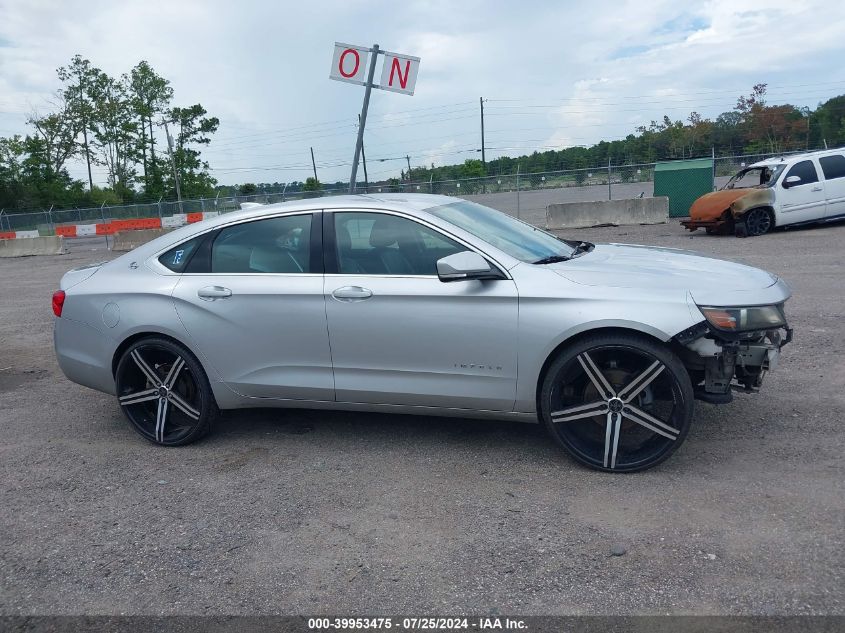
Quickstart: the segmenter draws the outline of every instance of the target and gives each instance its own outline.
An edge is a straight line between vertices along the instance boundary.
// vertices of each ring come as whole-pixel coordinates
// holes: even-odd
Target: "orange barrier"
[[[163,223],[161,218],[137,218],[135,219],[114,220],[106,223],[67,225],[55,226],[55,236],[68,237],[77,237],[97,235],[112,235],[121,231],[163,229]],[[219,214],[216,212],[196,212],[165,217],[166,228],[173,228],[189,223],[199,222]],[[0,232],[0,239],[16,239],[37,237],[37,231],[17,231],[13,232]]]

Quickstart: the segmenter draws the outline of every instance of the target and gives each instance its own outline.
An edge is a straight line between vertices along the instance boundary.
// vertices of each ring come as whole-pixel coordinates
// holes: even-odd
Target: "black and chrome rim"
[[[577,355],[560,369],[550,396],[549,409],[552,426],[564,444],[583,461],[595,467],[610,470],[639,470],[662,460],[671,453],[682,434],[686,416],[680,385],[664,363],[645,350],[628,346],[609,345],[590,349]]]
[[[202,409],[202,395],[196,379],[185,359],[171,349],[155,344],[136,346],[121,367],[117,382],[119,403],[131,421],[142,434],[152,441],[162,444],[178,443],[193,431],[200,420]]]
[[[771,218],[768,212],[762,209],[755,209],[748,213],[746,220],[746,224],[747,230],[750,235],[761,235],[767,233],[771,227]]]

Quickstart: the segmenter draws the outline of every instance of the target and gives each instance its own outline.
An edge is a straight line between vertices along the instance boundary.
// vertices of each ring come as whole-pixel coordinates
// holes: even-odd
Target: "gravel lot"
[[[374,614],[378,613],[575,614],[845,614],[843,489],[845,308],[844,225],[795,230],[752,239],[688,234],[674,221],[670,225],[590,229],[567,232],[576,238],[682,247],[741,260],[783,275],[795,292],[787,310],[797,335],[759,395],[738,395],[732,404],[720,407],[699,403],[689,440],[667,463],[645,474],[617,476],[593,472],[576,465],[534,425],[369,414],[261,411],[228,415],[207,441],[181,449],[161,449],[137,437],[113,399],[68,382],[58,369],[52,352],[50,296],[64,270],[112,255],[77,244],[70,255],[0,261],[0,614]],[[611,556],[613,546],[623,546],[625,555]]]

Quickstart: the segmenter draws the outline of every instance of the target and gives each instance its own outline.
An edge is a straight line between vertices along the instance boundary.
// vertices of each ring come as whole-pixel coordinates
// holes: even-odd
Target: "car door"
[[[777,225],[783,225],[819,219],[824,218],[826,202],[823,183],[819,179],[817,169],[812,159],[806,159],[796,163],[786,170],[784,175],[778,186],[778,190],[776,194],[777,204]],[[790,183],[786,182],[791,178],[798,178],[796,182]]]
[[[197,249],[173,292],[177,312],[191,338],[225,383],[238,393],[250,397],[286,399],[334,400],[334,390],[323,294],[321,239],[321,213],[308,212],[247,221],[225,227],[211,234]]]
[[[825,219],[845,218],[845,154],[832,154],[832,155],[820,157],[819,161],[824,177],[824,182],[826,201]]]
[[[337,211],[326,214],[324,226],[326,238],[326,308],[332,353],[337,401],[348,402],[511,411],[515,400],[517,357],[517,291],[512,279],[441,282],[436,273],[436,261],[442,257],[471,249],[424,222],[387,211]]]

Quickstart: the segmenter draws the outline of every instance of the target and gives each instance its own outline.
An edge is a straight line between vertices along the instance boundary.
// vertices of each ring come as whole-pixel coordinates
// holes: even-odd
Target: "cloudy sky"
[[[30,112],[48,113],[50,96],[58,87],[55,70],[79,53],[115,77],[145,59],[173,84],[176,105],[203,104],[222,124],[205,155],[221,183],[301,181],[311,173],[310,147],[314,148],[319,176],[324,183],[348,178],[364,88],[329,80],[334,41],[370,45],[421,57],[415,96],[373,90],[365,143],[371,180],[399,175],[408,154],[412,165],[452,163],[479,156],[479,96],[485,97],[487,158],[619,138],[663,115],[684,119],[692,109],[710,118],[732,108],[739,96],[761,81],[769,84],[769,101],[811,107],[845,91],[845,2],[829,0],[594,0],[589,2],[437,0],[310,2],[186,0],[0,0],[0,136],[26,132],[25,119]],[[85,170],[75,164],[70,171],[81,179]],[[104,171],[97,169],[97,181],[105,183]]]

